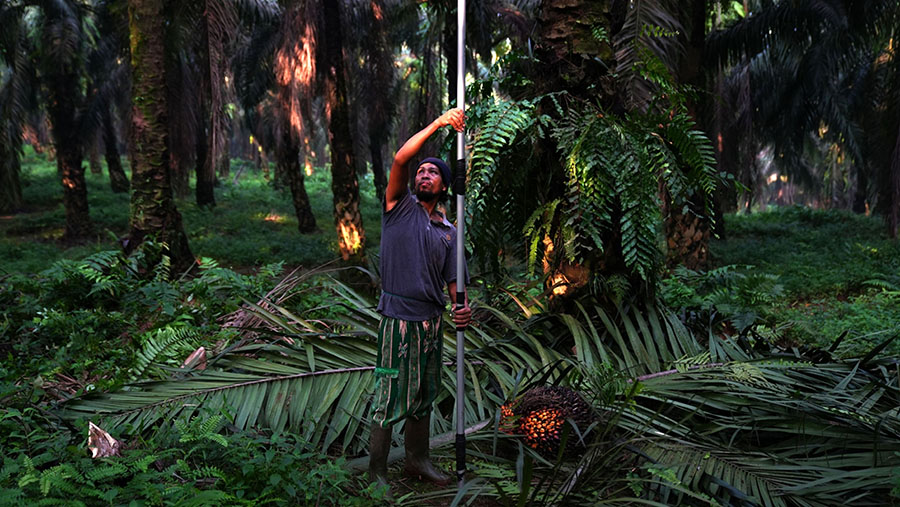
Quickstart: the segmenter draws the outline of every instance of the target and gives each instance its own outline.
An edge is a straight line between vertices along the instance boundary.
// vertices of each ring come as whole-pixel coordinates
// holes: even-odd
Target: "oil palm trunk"
[[[324,2],[325,45],[326,43],[324,68],[328,99],[331,112],[329,126],[329,133],[331,144],[333,204],[340,254],[344,260],[362,261],[365,244],[365,233],[359,206],[359,186],[354,164],[354,160],[343,59],[343,46],[340,2]]]
[[[283,102],[290,100],[288,90],[282,90],[279,94],[282,104],[279,108],[280,136],[275,150],[276,164],[280,173],[284,175],[289,184],[293,203],[298,222],[298,231],[304,234],[313,232],[318,229],[305,186],[305,180],[303,170],[300,163],[300,149],[299,140],[292,130],[290,121],[285,112],[290,110],[290,105]]]
[[[165,253],[169,255],[173,268],[180,271],[190,266],[194,261],[183,227],[181,217],[175,206],[168,167],[166,83],[164,72],[164,33],[163,0],[128,0],[132,72],[133,77],[132,94],[133,107],[131,131],[132,189],[130,232],[125,251],[130,251],[149,238],[167,245]]]
[[[111,188],[113,192],[120,193],[128,192],[130,186],[129,181],[123,169],[121,161],[121,157],[118,146],[118,137],[116,133],[112,114],[108,108],[103,111],[103,140],[108,173]]]
[[[63,201],[66,219],[64,240],[70,242],[82,240],[91,234],[93,228],[90,218],[84,167],[82,141],[80,137],[81,130],[78,124],[78,106],[82,95],[71,87],[71,83],[77,82],[77,75],[67,72],[49,74],[46,78],[50,92],[48,111],[52,125],[52,134],[57,154],[57,167],[63,187]],[[61,68],[70,67],[62,64]]]

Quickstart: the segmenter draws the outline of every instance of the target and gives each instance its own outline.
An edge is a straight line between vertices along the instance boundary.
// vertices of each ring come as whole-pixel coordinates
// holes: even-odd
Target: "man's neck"
[[[437,203],[437,199],[436,198],[430,201],[419,200],[420,203],[427,212],[430,217],[433,214]]]

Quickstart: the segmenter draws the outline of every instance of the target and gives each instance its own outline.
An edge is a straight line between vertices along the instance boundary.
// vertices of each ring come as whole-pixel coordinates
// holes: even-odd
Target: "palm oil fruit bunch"
[[[572,422],[578,427],[578,433],[569,427],[567,440],[566,451],[571,452],[584,447],[585,443],[578,435],[583,433],[594,419],[594,412],[590,405],[576,392],[568,388],[560,386],[546,386],[530,389],[515,400],[506,404],[501,407],[501,428],[508,433],[522,436],[526,444],[546,456],[554,456],[558,452],[566,425]]]

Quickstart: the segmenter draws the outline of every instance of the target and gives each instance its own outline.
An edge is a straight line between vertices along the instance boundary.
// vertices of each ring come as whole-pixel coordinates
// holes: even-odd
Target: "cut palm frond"
[[[703,343],[667,312],[654,303],[624,303],[617,308],[605,308],[584,300],[573,314],[550,313],[537,306],[511,314],[475,301],[481,318],[466,331],[465,398],[463,402],[466,420],[493,420],[499,407],[529,385],[578,383],[603,417],[589,429],[579,429],[579,436],[595,443],[575,462],[554,463],[533,455],[533,474],[544,474],[525,497],[551,499],[557,503],[587,503],[598,494],[637,492],[643,501],[670,503],[699,500],[764,505],[807,505],[875,502],[886,495],[894,469],[900,465],[900,399],[896,365],[885,359],[814,363],[795,351],[768,350],[759,342],[750,353],[732,338],[710,334]],[[254,319],[256,338],[212,358],[204,372],[183,372],[183,378],[134,384],[119,392],[86,396],[63,405],[63,416],[102,415],[105,427],[135,431],[202,412],[230,414],[235,428],[295,432],[320,449],[358,454],[364,451],[379,317],[374,300],[333,279],[326,284],[346,312],[336,321],[313,320],[287,305],[293,287],[273,302],[247,303],[244,311]],[[453,360],[457,337],[449,325],[445,332],[445,371],[433,418],[434,432],[451,431],[455,415]],[[473,486],[473,494],[493,494]]]

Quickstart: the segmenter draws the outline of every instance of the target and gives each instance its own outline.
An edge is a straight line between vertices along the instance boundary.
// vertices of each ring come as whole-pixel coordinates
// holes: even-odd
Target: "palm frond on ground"
[[[366,429],[358,423],[365,417],[372,386],[369,374],[376,357],[375,342],[379,319],[374,300],[333,279],[330,284],[335,303],[346,311],[337,321],[313,320],[285,307],[296,290],[294,280],[281,283],[286,289],[272,292],[269,300],[245,304],[245,310],[252,319],[231,317],[227,321],[244,323],[243,332],[253,337],[253,341],[242,340],[209,363],[206,371],[177,371],[173,379],[138,382],[121,391],[90,396],[65,404],[63,412],[68,418],[98,413],[109,419],[106,425],[137,430],[195,413],[200,405],[214,411],[225,408],[234,415],[234,425],[242,429],[255,427],[278,431],[287,430],[299,432],[327,448],[341,436],[340,447],[354,452],[362,448]],[[529,376],[572,354],[591,364],[599,364],[609,357],[616,357],[624,368],[638,365],[638,356],[621,352],[631,343],[651,343],[656,336],[669,343],[678,342],[670,333],[685,331],[674,319],[655,312],[646,317],[635,316],[634,310],[621,311],[619,317],[604,316],[606,323],[589,324],[585,332],[574,316],[533,315],[530,319],[508,315],[500,309],[481,306],[481,322],[467,331],[467,360],[466,419],[472,421],[492,418],[498,406],[514,396],[523,376]],[[435,430],[451,429],[455,390],[451,384],[454,376],[448,372],[444,379],[447,388],[436,402]],[[444,333],[446,369],[452,369],[457,338],[449,327]],[[614,335],[613,346],[604,345],[603,340]],[[573,342],[570,333],[579,333]],[[661,355],[654,347],[653,357]],[[311,403],[315,410],[305,408]]]
[[[839,502],[871,503],[887,496],[893,471],[900,463],[900,424],[896,367],[889,361],[869,357],[841,362],[822,355],[818,363],[799,353],[756,344],[753,353],[736,339],[712,335],[698,339],[656,304],[625,304],[613,310],[582,302],[576,315],[545,312],[527,296],[510,289],[508,305],[479,306],[477,322],[467,332],[465,420],[494,420],[500,404],[514,398],[529,383],[569,384],[581,390],[603,416],[592,428],[580,428],[578,434],[594,444],[574,461],[549,461],[525,448],[509,469],[517,469],[521,485],[502,494],[495,483],[476,482],[468,492],[502,499],[507,493],[534,500],[588,504],[608,494],[664,503],[696,501],[739,502],[770,505],[815,505]],[[288,308],[291,295],[302,289],[287,282],[266,301],[245,304],[255,338],[241,342],[214,359],[205,371],[176,371],[177,378],[133,384],[122,391],[85,397],[63,404],[62,415],[71,418],[100,414],[110,428],[123,432],[167,424],[170,420],[226,410],[235,428],[294,432],[323,450],[364,453],[378,318],[374,300],[333,279],[328,282],[334,304],[344,309],[337,317],[314,319]],[[455,333],[445,332],[445,388],[435,404],[434,434],[453,428],[454,395],[452,353],[455,349]],[[484,458],[503,464],[509,457],[482,448],[498,436],[487,431],[472,438]]]

